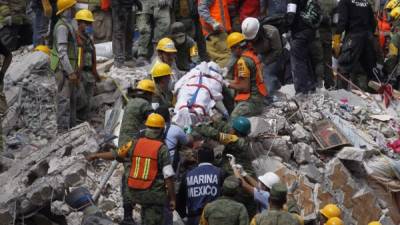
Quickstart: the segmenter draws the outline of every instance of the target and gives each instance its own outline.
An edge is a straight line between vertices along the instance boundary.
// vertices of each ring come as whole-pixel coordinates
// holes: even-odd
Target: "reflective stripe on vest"
[[[133,151],[131,162],[132,163],[128,179],[128,187],[135,189],[146,189],[150,188],[157,176],[158,172],[158,153],[160,149],[163,144],[161,141],[144,138],[140,138],[137,142]]]
[[[229,13],[228,8],[228,0],[214,0],[213,4],[211,5],[209,9],[210,15],[213,19],[223,26],[226,32],[230,33],[231,29],[231,25]],[[202,27],[202,31],[204,36],[207,37],[214,32],[212,25],[207,23],[200,15],[200,20]]]
[[[253,52],[249,50],[245,50],[242,54],[242,56],[249,58],[255,63],[256,67],[256,83],[258,91],[262,96],[267,96],[268,94],[266,87],[263,80],[262,67],[261,61],[258,58]],[[249,99],[251,95],[251,89],[250,91],[246,93],[242,92],[238,92],[235,97],[235,101],[244,101]],[[239,79],[238,72],[237,64],[235,64],[234,71],[234,79],[237,80]]]

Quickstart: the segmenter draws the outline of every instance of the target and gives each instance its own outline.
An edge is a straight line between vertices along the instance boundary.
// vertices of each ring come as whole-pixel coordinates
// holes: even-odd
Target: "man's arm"
[[[214,0],[199,0],[198,9],[199,16],[207,23],[211,26],[212,26],[218,22],[213,19],[210,14],[209,7],[213,4]]]
[[[250,79],[251,73],[252,71],[250,70],[249,61],[246,61],[242,56],[237,62],[238,72],[238,76],[239,78],[240,79],[229,82],[229,86],[228,87],[235,90],[239,92],[250,92]],[[255,64],[254,67],[255,69]]]
[[[278,60],[280,57],[282,53],[282,43],[279,31],[276,27],[268,25],[268,27],[264,28],[267,33],[267,35],[269,38],[271,44],[271,48],[269,53],[267,53],[267,56],[265,62],[267,64],[269,64]]]
[[[63,25],[59,25],[56,31],[57,33],[57,41],[56,39],[57,44],[57,48],[59,59],[64,71],[69,75],[73,74],[75,72],[71,64],[70,63],[68,55],[68,34],[69,32],[67,27]]]
[[[12,55],[11,53],[5,45],[0,41],[0,54],[4,55],[5,56],[2,67],[0,73],[0,82],[2,85],[4,77],[4,76],[8,68],[11,63],[12,59]]]
[[[176,199],[174,182],[174,178],[175,174],[173,169],[171,163],[167,147],[164,144],[159,151],[160,166],[161,166],[165,184],[166,185],[170,203],[170,209],[171,211],[175,210],[176,204]]]
[[[109,152],[93,153],[86,156],[85,157],[88,161],[92,161],[98,159],[110,160],[123,159],[127,157],[129,153],[129,151],[131,151],[134,145],[133,146],[133,141],[130,141],[128,142],[122,146],[116,151],[113,150]]]

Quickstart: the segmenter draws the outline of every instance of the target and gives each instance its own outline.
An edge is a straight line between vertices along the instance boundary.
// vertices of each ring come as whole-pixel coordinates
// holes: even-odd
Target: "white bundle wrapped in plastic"
[[[172,121],[182,127],[188,127],[193,124],[204,119],[207,116],[212,116],[212,110],[215,106],[217,102],[223,100],[222,90],[223,82],[222,69],[214,62],[203,62],[197,66],[183,76],[175,85],[174,92],[177,96],[177,101],[175,107],[175,114],[172,119]]]

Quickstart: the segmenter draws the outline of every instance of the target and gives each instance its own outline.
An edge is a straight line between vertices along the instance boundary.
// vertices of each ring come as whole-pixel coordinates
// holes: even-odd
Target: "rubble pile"
[[[6,142],[7,148],[18,148],[22,145],[30,144],[36,148],[47,145],[50,140],[56,137],[57,133],[56,112],[56,94],[57,88],[55,80],[49,68],[49,59],[47,55],[41,52],[31,52],[19,57],[20,61],[14,62],[10,67],[4,79],[4,92],[7,100],[8,110],[3,123],[3,131],[6,138]]]
[[[297,96],[293,99],[288,99],[286,95],[266,109],[262,116],[251,118],[252,128],[252,137],[260,138],[264,146],[253,147],[254,153],[258,154],[258,158],[253,163],[258,175],[269,171],[276,172],[289,186],[297,179],[300,184],[294,195],[302,210],[305,221],[315,219],[319,208],[329,203],[337,203],[343,207],[343,217],[346,224],[366,224],[370,221],[380,219],[385,224],[400,224],[400,217],[388,190],[382,191],[389,194],[384,196],[377,191],[375,183],[367,171],[371,160],[386,161],[399,164],[399,162],[381,154],[383,153],[395,159],[400,159],[392,150],[387,147],[386,143],[398,138],[395,121],[399,118],[394,109],[382,110],[374,100],[364,99],[350,92],[342,90],[340,95],[335,91],[323,91],[306,96]],[[337,131],[347,138],[348,143],[338,147],[323,149],[317,140],[314,127],[321,123],[324,119],[336,125]],[[391,120],[377,120],[375,115],[390,115]],[[393,176],[391,180],[400,186],[399,177]],[[386,129],[386,135],[377,128]],[[351,98],[352,102],[346,102]]]

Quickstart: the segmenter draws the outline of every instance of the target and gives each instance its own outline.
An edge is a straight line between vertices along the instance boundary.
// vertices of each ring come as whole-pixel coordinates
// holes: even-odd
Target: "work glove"
[[[235,164],[234,168],[238,171],[241,176],[244,177],[248,175],[248,173],[244,170],[242,165],[238,164]]]
[[[159,0],[158,3],[158,7],[161,8],[165,8],[165,7],[169,6],[170,2],[170,0]]]
[[[335,34],[334,36],[333,34],[332,41],[332,48],[333,56],[337,58],[340,54],[340,50],[341,36],[340,34]]]
[[[212,25],[214,31],[220,31],[220,32],[224,31],[224,29],[222,25],[220,23],[216,22]]]

